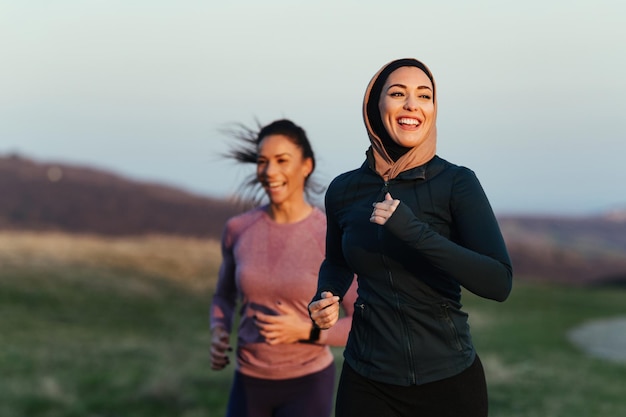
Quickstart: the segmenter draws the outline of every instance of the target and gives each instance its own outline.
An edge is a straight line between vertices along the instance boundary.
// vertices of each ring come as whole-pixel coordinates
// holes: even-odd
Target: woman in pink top
[[[245,146],[233,150],[230,155],[239,161],[256,163],[256,178],[251,182],[261,186],[270,202],[232,218],[227,222],[222,235],[222,262],[211,308],[211,367],[215,370],[222,370],[229,364],[230,336],[238,306],[240,315],[237,337],[237,363],[226,416],[264,417],[277,416],[322,417],[331,415],[335,383],[334,358],[328,346],[344,346],[350,329],[356,294],[356,280],[342,301],[344,316],[330,329],[321,331],[312,325],[307,306],[316,289],[318,272],[325,253],[326,222],[324,213],[307,201],[311,175],[315,168],[315,158],[309,141],[303,129],[289,120],[279,120],[261,128],[258,133],[244,127],[236,136]]]

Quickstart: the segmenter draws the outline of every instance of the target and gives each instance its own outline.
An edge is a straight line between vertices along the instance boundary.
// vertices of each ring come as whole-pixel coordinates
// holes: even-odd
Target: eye
[[[391,97],[403,97],[404,95],[404,93],[400,91],[393,91],[389,93],[390,98]]]
[[[427,94],[423,94],[418,97],[428,100],[431,100],[432,99],[431,95]]]

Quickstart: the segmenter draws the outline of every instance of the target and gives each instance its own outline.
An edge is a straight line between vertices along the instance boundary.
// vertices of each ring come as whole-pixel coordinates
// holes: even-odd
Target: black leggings
[[[358,374],[344,361],[337,394],[335,417],[360,417],[369,416],[404,417],[486,417],[488,413],[488,401],[485,374],[480,360],[477,355],[474,363],[460,374],[438,381],[421,385],[401,386],[372,381]]]

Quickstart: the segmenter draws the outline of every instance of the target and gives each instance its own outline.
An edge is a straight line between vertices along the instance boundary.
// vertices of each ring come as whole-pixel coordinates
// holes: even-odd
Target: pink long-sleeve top
[[[236,314],[236,307],[240,304],[240,316],[237,346],[237,368],[241,373],[258,378],[273,379],[283,379],[294,378],[320,371],[332,363],[333,356],[328,346],[345,346],[350,329],[356,296],[356,279],[344,297],[342,303],[344,314],[332,328],[321,331],[319,342],[270,345],[265,342],[254,322],[255,313],[279,314],[275,306],[279,302],[292,308],[308,320],[308,304],[316,291],[319,268],[325,253],[326,218],[318,207],[304,220],[294,223],[280,224],[273,221],[266,212],[263,206],[231,218],[226,224],[222,237],[222,260],[216,289],[211,306],[211,329],[220,326],[231,332]]]

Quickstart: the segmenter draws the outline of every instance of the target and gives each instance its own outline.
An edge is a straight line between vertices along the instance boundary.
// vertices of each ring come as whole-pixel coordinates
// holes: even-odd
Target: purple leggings
[[[236,372],[231,390],[226,417],[327,417],[331,415],[335,386],[335,367],[334,363],[321,371],[313,374],[297,378],[280,380],[271,380],[255,378]]]

